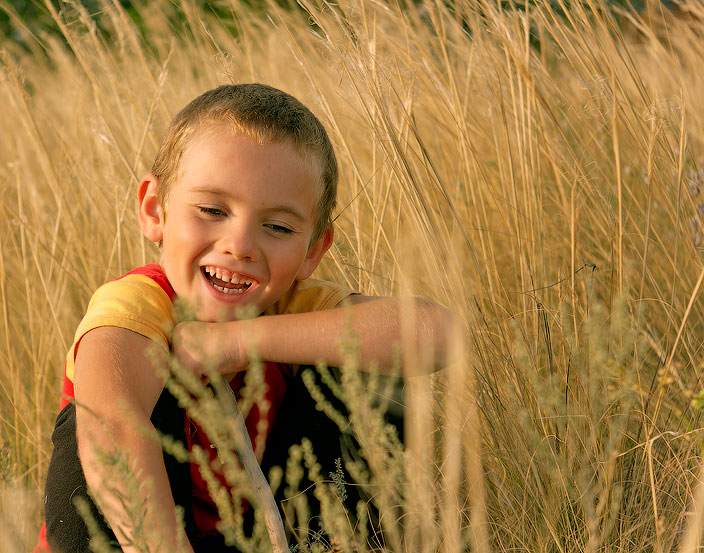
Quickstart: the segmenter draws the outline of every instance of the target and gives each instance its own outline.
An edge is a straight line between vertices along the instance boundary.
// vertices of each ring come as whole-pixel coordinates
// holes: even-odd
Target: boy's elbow
[[[464,336],[462,320],[457,314],[445,307],[441,306],[429,299],[421,296],[413,297],[416,304],[416,312],[419,320],[418,331],[418,342],[421,347],[425,344],[432,349],[433,357],[433,364],[432,369],[436,371],[445,367],[451,360],[455,356],[464,349]]]
[[[127,454],[134,454],[144,442],[153,442],[158,443],[158,437],[154,428],[148,418],[138,418],[134,412],[100,416],[93,412],[78,408],[76,418],[76,435],[78,455],[82,463],[88,485],[92,488],[104,481],[105,461],[110,460],[114,462],[125,462]]]
[[[76,418],[76,430],[77,452],[83,468],[88,487],[92,489],[104,479],[99,469],[101,453],[105,458],[105,454],[111,454],[117,449],[122,437],[119,435],[123,430],[105,420],[99,420],[94,414],[78,408]]]

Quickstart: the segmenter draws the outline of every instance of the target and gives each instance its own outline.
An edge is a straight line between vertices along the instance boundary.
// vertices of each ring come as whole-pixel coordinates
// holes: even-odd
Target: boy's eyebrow
[[[306,217],[293,207],[285,205],[279,205],[266,208],[262,211],[272,213],[286,213],[292,216],[302,222],[306,222]]]

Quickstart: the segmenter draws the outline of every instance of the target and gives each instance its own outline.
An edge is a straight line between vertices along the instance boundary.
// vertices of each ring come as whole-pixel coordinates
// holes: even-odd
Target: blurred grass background
[[[463,315],[470,347],[463,365],[406,385],[406,452],[376,465],[373,443],[363,453],[370,468],[362,483],[382,513],[387,551],[695,551],[701,537],[702,507],[696,491],[701,478],[702,338],[704,315],[699,297],[704,271],[704,171],[701,152],[704,135],[703,3],[696,1],[669,6],[654,1],[638,8],[598,1],[501,3],[478,0],[399,3],[368,0],[288,5],[274,2],[144,2],[3,3],[0,107],[0,534],[12,552],[30,549],[41,518],[41,489],[50,451],[50,433],[58,406],[64,355],[90,294],[98,285],[140,264],[158,259],[156,250],[139,235],[134,212],[136,183],[152,162],[161,132],[178,109],[198,93],[225,82],[261,81],[295,94],[323,120],[337,149],[342,172],[335,242],[318,273],[369,294],[423,294]],[[342,526],[360,550],[379,548],[353,516]],[[341,522],[323,521],[339,533]]]

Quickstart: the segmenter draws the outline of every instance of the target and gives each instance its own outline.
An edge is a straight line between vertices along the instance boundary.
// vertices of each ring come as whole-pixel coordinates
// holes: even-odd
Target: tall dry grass
[[[321,117],[336,145],[342,173],[335,243],[318,273],[369,294],[418,293],[449,306],[464,317],[470,348],[463,365],[405,384],[406,450],[391,455],[371,443],[361,443],[369,473],[350,465],[381,512],[387,551],[695,551],[700,541],[703,516],[701,429],[704,312],[699,299],[704,272],[704,171],[701,152],[704,140],[703,3],[688,2],[674,15],[652,3],[645,14],[617,10],[596,0],[574,3],[536,1],[518,7],[483,1],[396,3],[365,0],[326,4],[302,1],[303,10],[230,2],[231,18],[219,20],[190,0],[176,7],[151,0],[139,5],[141,31],[117,4],[105,1],[97,14],[70,2],[54,15],[59,33],[28,37],[29,52],[6,40],[0,68],[0,307],[0,440],[0,535],[13,552],[29,548],[39,524],[42,482],[50,452],[49,432],[57,409],[64,354],[90,293],[103,282],[157,256],[154,248],[140,237],[133,212],[136,179],[150,167],[161,132],[175,111],[198,93],[223,82],[262,81],[293,93]],[[354,515],[346,522],[332,511],[324,521],[330,534],[345,535],[345,549],[379,542]],[[345,390],[356,429],[366,428],[364,398],[350,375]]]

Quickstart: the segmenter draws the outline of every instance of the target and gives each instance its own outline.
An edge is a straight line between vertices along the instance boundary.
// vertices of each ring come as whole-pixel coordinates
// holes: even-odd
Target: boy
[[[324,128],[311,112],[290,95],[261,84],[222,86],[195,99],[178,114],[167,130],[151,172],[142,179],[138,192],[139,225],[146,238],[161,245],[160,264],[139,268],[100,288],[94,295],[67,357],[65,394],[76,402],[62,407],[53,437],[54,448],[47,481],[47,532],[52,551],[87,550],[86,533],[70,503],[85,478],[124,553],[139,551],[130,543],[131,525],[125,506],[106,490],[97,450],[123,452],[142,483],[140,492],[146,505],[145,526],[156,530],[149,551],[229,551],[216,536],[217,513],[197,470],[167,465],[155,429],[180,430],[189,448],[198,443],[208,446],[207,436],[163,394],[164,379],[154,365],[166,364],[169,348],[189,368],[201,376],[203,360],[213,353],[222,357],[217,370],[232,377],[231,386],[238,391],[248,360],[247,346],[253,343],[265,367],[271,424],[296,365],[324,361],[334,367],[342,362],[338,344],[350,322],[359,339],[362,365],[375,361],[383,368],[392,366],[394,342],[400,342],[400,308],[397,299],[364,297],[342,287],[309,278],[332,243],[331,213],[336,199],[337,167],[333,150]],[[421,298],[414,300],[416,342],[429,344],[440,367],[452,316],[444,309]],[[178,324],[173,331],[172,299],[177,296],[192,308],[198,322]],[[246,306],[265,316],[238,322],[237,309]],[[177,502],[187,509],[185,535],[174,514]],[[247,423],[256,435],[258,412],[253,408]],[[178,483],[182,477],[192,479],[186,494]],[[153,344],[161,346],[155,360]],[[343,299],[350,307],[338,309]]]

